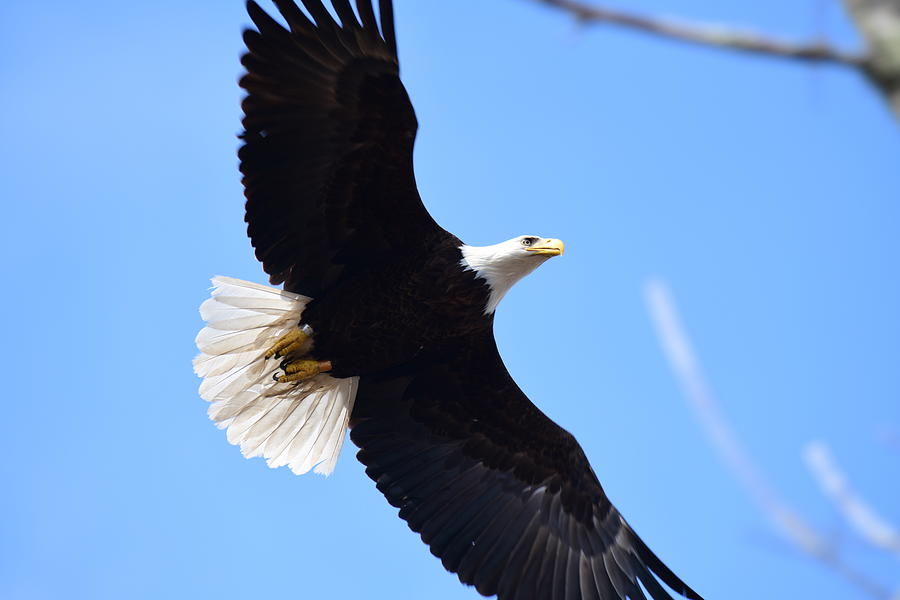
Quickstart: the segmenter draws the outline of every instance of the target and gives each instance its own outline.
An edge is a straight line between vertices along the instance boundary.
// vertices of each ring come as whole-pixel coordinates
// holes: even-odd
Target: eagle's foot
[[[311,330],[307,327],[298,327],[293,328],[286,334],[280,337],[276,342],[264,355],[265,359],[287,356],[299,349],[311,339]]]
[[[326,372],[331,370],[332,366],[330,361],[320,361],[309,359],[303,359],[291,361],[285,360],[281,365],[284,374],[278,377],[277,372],[273,377],[276,382],[283,383],[298,381],[305,381],[321,373]]]

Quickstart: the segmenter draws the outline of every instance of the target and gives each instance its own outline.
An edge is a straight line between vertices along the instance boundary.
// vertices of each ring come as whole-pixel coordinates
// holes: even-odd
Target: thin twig
[[[645,298],[661,344],[669,362],[684,391],[686,397],[718,453],[764,512],[784,535],[806,553],[822,558],[833,555],[831,544],[782,499],[767,480],[740,441],[721,410],[708,384],[678,316],[666,286],[661,281],[649,281],[645,287]]]
[[[567,12],[581,22],[605,22],[687,42],[810,62],[830,62],[856,67],[865,67],[867,60],[865,55],[836,48],[826,43],[817,41],[805,42],[794,42],[749,31],[714,25],[682,22],[639,15],[573,0],[532,0]]]
[[[685,395],[717,452],[758,504],[760,508],[785,537],[803,552],[827,565],[853,583],[873,598],[884,600],[900,600],[888,590],[842,560],[831,543],[793,508],[782,499],[750,456],[726,418],[706,380],[666,285],[660,281],[650,280],[645,286],[645,298],[661,344],[672,369],[683,388]]]
[[[891,553],[900,559],[900,532],[878,514],[874,510],[850,485],[846,476],[837,466],[827,445],[822,442],[809,442],[804,449],[804,457],[808,467],[823,491],[863,539],[875,547]]]

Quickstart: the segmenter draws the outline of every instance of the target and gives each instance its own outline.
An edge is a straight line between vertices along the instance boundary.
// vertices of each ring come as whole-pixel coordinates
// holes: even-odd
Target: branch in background
[[[690,404],[717,452],[779,531],[800,550],[838,572],[874,598],[898,600],[897,596],[842,561],[826,538],[781,499],[753,461],[723,414],[703,374],[688,337],[684,331],[667,287],[660,281],[651,280],[645,284],[645,298],[663,350]]]
[[[643,16],[573,0],[534,0],[540,3],[566,11],[581,22],[609,23],[688,42],[805,61],[838,63],[860,68],[866,61],[866,56],[835,48],[825,43],[817,41],[798,43],[753,32],[708,24],[687,23],[666,19]]]
[[[660,281],[649,281],[645,287],[645,298],[664,352],[691,406],[718,453],[764,512],[784,535],[802,550],[818,558],[826,558],[833,554],[830,543],[783,501],[779,497],[750,457],[726,419],[706,382],[689,341],[682,327],[666,286]]]
[[[820,41],[796,42],[746,30],[708,24],[693,23],[640,15],[599,6],[579,0],[531,0],[567,12],[581,23],[608,23],[691,43],[801,61],[829,63],[849,66],[864,74],[879,90],[887,100],[896,118],[900,119],[900,0],[842,0],[858,28],[868,47],[865,53],[844,50]]]
[[[869,58],[863,66],[863,70],[886,97],[896,116],[900,119],[900,0],[843,0],[846,8],[855,22],[860,32],[865,39],[869,49]]]
[[[900,533],[876,513],[849,485],[846,477],[835,464],[827,446],[821,442],[809,442],[804,449],[804,457],[808,467],[818,482],[825,495],[831,499],[839,510],[862,538],[877,548],[890,552],[900,558]]]

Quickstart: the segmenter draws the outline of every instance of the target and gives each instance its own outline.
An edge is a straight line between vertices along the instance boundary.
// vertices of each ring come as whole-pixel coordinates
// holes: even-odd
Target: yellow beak
[[[527,251],[541,255],[556,256],[564,254],[564,243],[558,239],[545,239],[530,247],[526,248]]]

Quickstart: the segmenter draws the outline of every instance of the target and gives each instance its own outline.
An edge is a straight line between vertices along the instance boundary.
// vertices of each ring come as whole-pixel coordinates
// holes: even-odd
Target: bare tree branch
[[[580,0],[531,0],[568,13],[580,22],[607,23],[686,42],[799,61],[829,63],[851,67],[863,74],[880,92],[887,101],[896,118],[900,119],[900,0],[841,0],[857,26],[866,43],[866,50],[859,52],[842,49],[821,41],[798,42],[747,30],[704,23],[694,23],[641,15],[597,5]]]
[[[893,554],[900,559],[900,532],[878,514],[874,510],[850,485],[846,476],[836,465],[826,444],[820,441],[808,443],[804,449],[804,457],[808,467],[817,480],[825,495],[829,497],[846,519],[863,539],[875,547]]]
[[[781,499],[749,455],[725,417],[707,383],[695,354],[681,324],[666,286],[661,281],[649,281],[645,286],[645,298],[661,344],[672,369],[679,381],[686,397],[718,454],[772,522],[785,536],[803,551],[818,558],[826,559],[834,553],[831,544],[798,514]]]
[[[796,42],[765,35],[755,32],[708,24],[689,23],[666,19],[644,16],[590,4],[576,0],[533,0],[537,2],[568,12],[580,22],[609,23],[687,42],[810,62],[830,62],[861,68],[865,66],[868,58],[863,54],[842,50],[820,41]]]
[[[856,585],[871,597],[882,600],[900,600],[900,593],[894,594],[842,560],[830,542],[780,497],[751,457],[728,422],[708,384],[665,284],[651,279],[645,286],[645,299],[664,352],[690,404],[717,452],[754,499],[765,514],[785,537],[803,552],[826,565]]]
[[[871,81],[879,88],[888,101],[896,116],[900,119],[900,0],[843,0],[846,7],[868,45],[868,58],[862,68]]]

